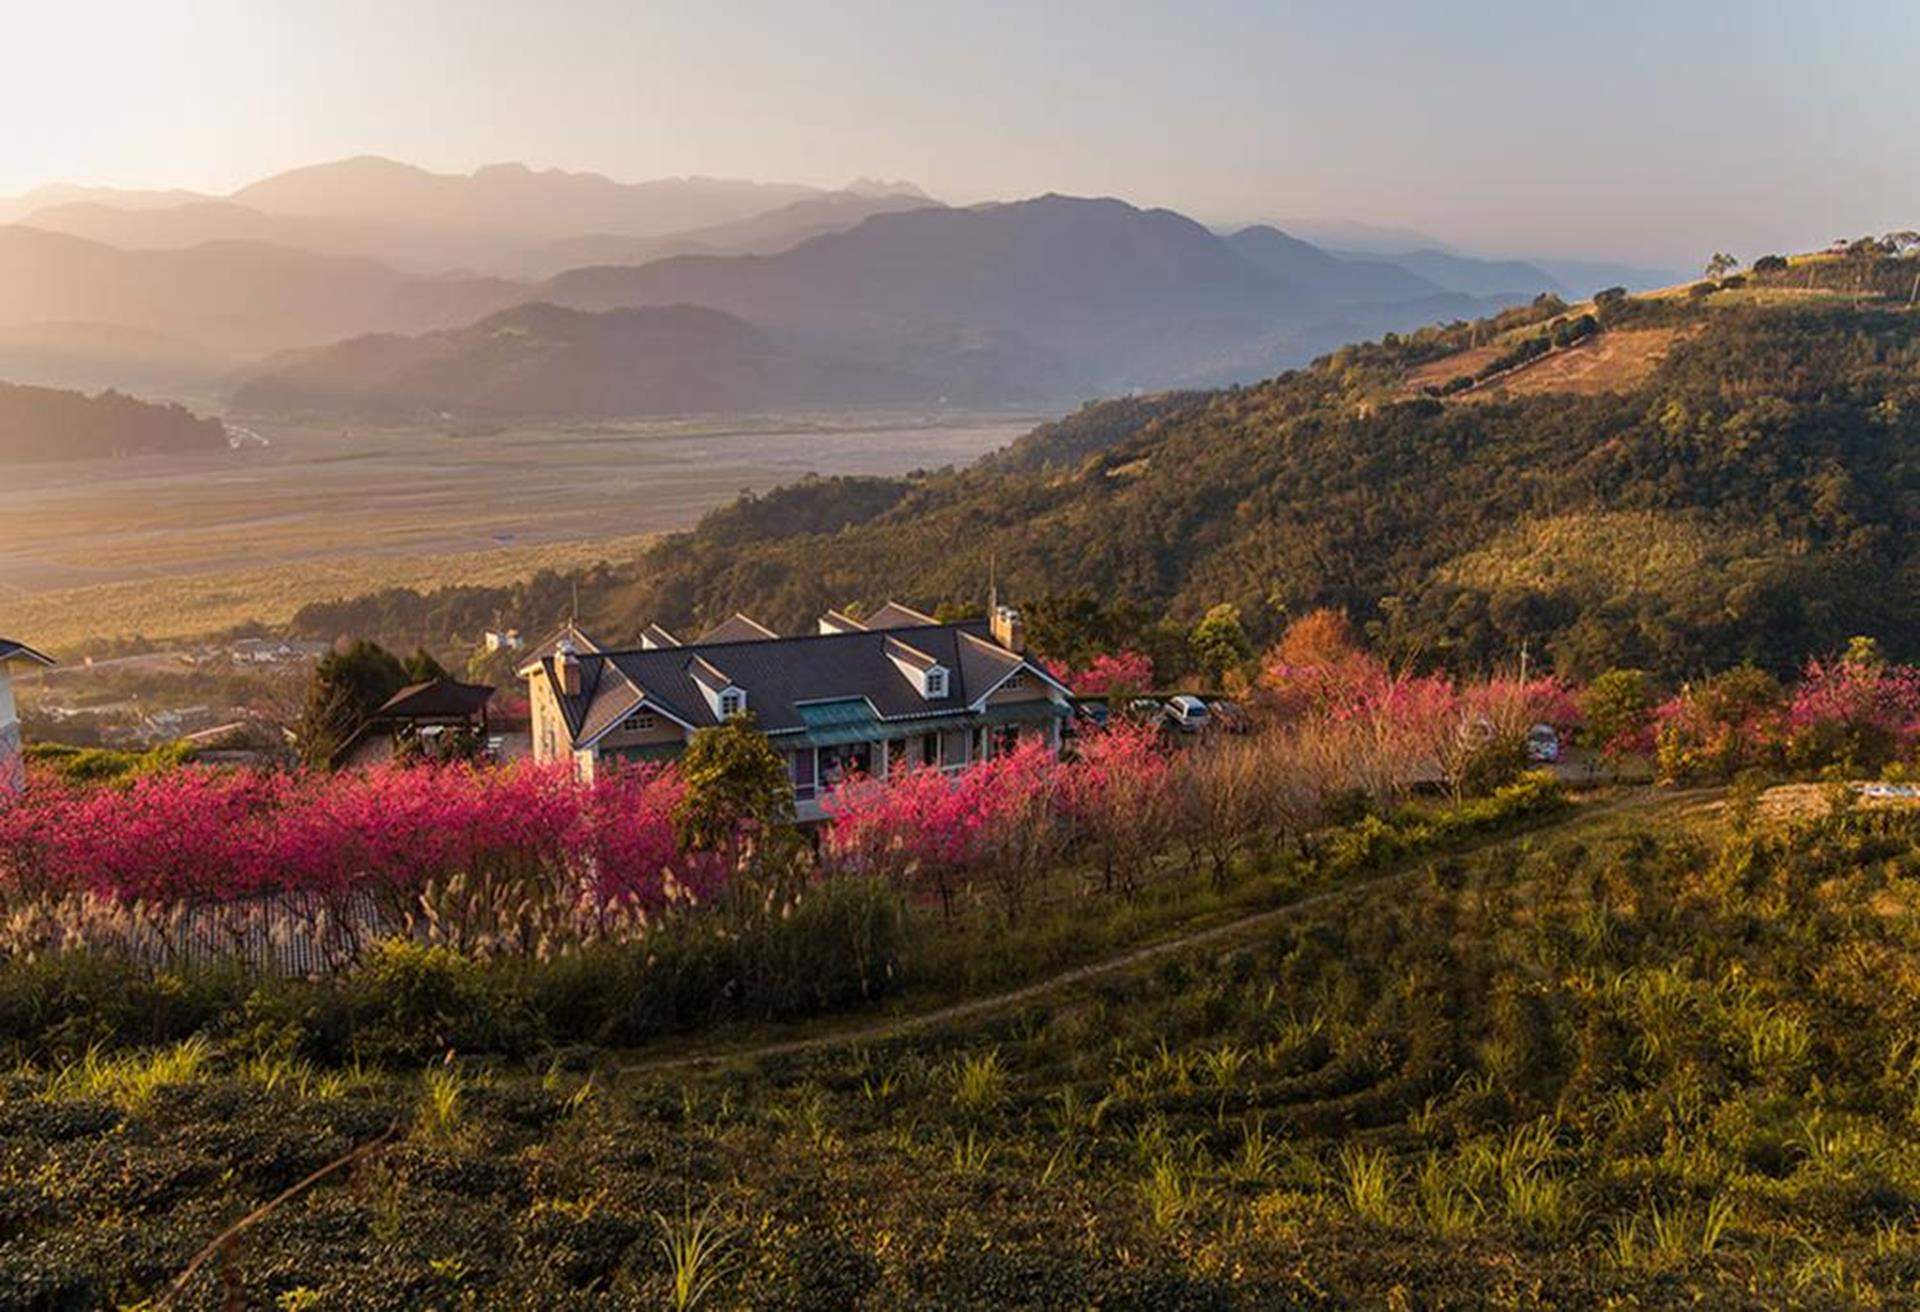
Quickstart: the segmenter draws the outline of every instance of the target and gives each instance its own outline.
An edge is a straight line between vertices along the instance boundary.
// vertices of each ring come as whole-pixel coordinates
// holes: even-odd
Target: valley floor
[[[43,648],[131,634],[173,638],[198,636],[249,619],[275,623],[301,604],[381,587],[434,584],[460,563],[462,581],[487,581],[523,555],[528,569],[585,563],[646,535],[682,528],[745,489],[762,490],[813,474],[897,474],[969,462],[1033,426],[1026,413],[855,413],[569,426],[503,426],[468,432],[260,424],[270,446],[203,455],[14,466],[0,497],[8,532],[0,548],[0,631],[31,634]]]

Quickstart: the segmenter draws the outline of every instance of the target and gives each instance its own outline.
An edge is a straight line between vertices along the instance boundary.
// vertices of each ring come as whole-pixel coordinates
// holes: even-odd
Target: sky
[[[1726,3],[1257,3],[1241,0],[924,3],[920,0],[544,0],[66,0],[10,0],[0,93],[0,195],[52,181],[224,191],[285,168],[368,152],[454,172],[504,160],[601,172],[627,181],[685,173],[837,185],[862,175],[910,179],[948,202],[1007,199],[1054,191],[1168,206],[1215,224],[1306,217],[1412,228],[1467,250],[1698,264],[1717,248],[1744,256],[1823,244],[1835,237],[1920,224],[1920,2]]]

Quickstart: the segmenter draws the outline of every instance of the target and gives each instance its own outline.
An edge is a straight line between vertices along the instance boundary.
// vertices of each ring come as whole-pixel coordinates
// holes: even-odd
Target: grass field
[[[134,633],[181,639],[252,619],[272,623],[306,601],[384,586],[501,581],[543,568],[617,557],[648,535],[688,526],[703,512],[749,489],[760,490],[814,473],[894,473],[968,462],[1031,426],[1026,415],[857,414],[674,423],[502,429],[464,434],[418,429],[350,431],[268,427],[269,447],[188,457],[15,466],[0,493],[0,632],[51,647]]]
[[[1681,336],[1675,328],[1615,329],[1595,335],[1572,347],[1550,353],[1452,399],[1463,402],[1497,400],[1512,396],[1558,393],[1585,395],[1628,391],[1644,382]],[[1416,395],[1425,387],[1442,385],[1458,375],[1474,373],[1508,348],[1502,341],[1427,363],[1407,375],[1405,390]]]
[[[594,1070],[563,1055],[528,1067],[448,1060],[411,1075],[310,1067],[274,1046],[269,1024],[252,1055],[200,1043],[16,1069],[0,1117],[0,1289],[19,1305],[106,1306],[156,1296],[187,1271],[186,1303],[298,1308],[508,1307],[1057,1308],[1908,1306],[1920,1275],[1920,1120],[1913,1035],[1920,993],[1912,975],[1920,848],[1911,815],[1815,815],[1794,828],[1752,823],[1742,809],[1682,798],[1650,807],[1592,808],[1555,827],[1368,876],[1242,930],[933,1028],[881,1031],[861,1020],[799,1052],[746,1041],[710,1068]]]

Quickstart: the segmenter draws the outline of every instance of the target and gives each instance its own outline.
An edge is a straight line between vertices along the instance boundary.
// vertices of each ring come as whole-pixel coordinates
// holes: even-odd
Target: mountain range
[[[570,270],[530,289],[540,301],[603,315],[636,307],[708,307],[764,332],[811,361],[861,360],[923,401],[1055,400],[1115,390],[1265,376],[1339,341],[1486,307],[1382,261],[1343,261],[1270,230],[1223,237],[1182,215],[1110,201],[1048,196],[1029,201],[965,208],[930,206],[873,215],[846,231],[827,233],[770,255],[694,255]],[[381,399],[390,375],[369,342],[351,341],[262,365],[236,393],[236,406],[251,412],[300,399],[302,410],[351,402],[352,409],[418,409],[422,398],[402,387]],[[500,324],[490,319],[465,331],[380,346],[407,362],[428,355],[444,385],[433,406],[459,414],[487,404]],[[571,321],[576,343],[604,339],[574,358],[629,363],[638,377],[656,370],[658,359],[620,356],[611,341],[639,350],[664,346],[658,337],[632,338],[625,321]],[[717,384],[704,402],[683,387],[673,394],[694,409],[725,409],[736,393]],[[625,383],[611,383],[593,396],[632,396]],[[844,401],[869,400],[869,378]]]
[[[374,394],[431,358],[448,400],[545,396],[562,416],[623,396],[650,414],[665,403],[631,389],[685,353],[625,320],[580,320],[567,330],[572,365],[591,359],[613,377],[582,382],[579,404],[538,385],[497,387],[481,373],[497,364],[498,313],[532,303],[592,312],[698,306],[733,317],[740,334],[846,386],[849,404],[898,387],[929,401],[1055,400],[1117,390],[1253,380],[1346,341],[1494,308],[1562,287],[1538,265],[1421,251],[1399,258],[1341,255],[1265,225],[1222,234],[1172,211],[1060,195],[966,207],[948,207],[908,183],[859,181],[838,190],[690,177],[623,184],[599,175],[502,164],[454,175],[364,156],[278,174],[224,196],[54,187],[0,206],[0,278],[0,377],[96,388],[144,380],[161,391],[234,389],[248,408],[283,400],[410,411],[427,393]],[[672,387],[676,403],[709,410],[750,394],[771,405],[833,399],[791,370],[766,372],[729,350],[747,373],[737,387],[704,370],[705,388]],[[796,385],[790,402],[763,391],[772,378]],[[384,371],[368,339],[398,358]]]

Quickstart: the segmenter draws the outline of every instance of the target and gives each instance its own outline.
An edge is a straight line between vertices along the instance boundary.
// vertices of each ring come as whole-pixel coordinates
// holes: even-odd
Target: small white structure
[[[42,654],[20,643],[0,637],[0,802],[24,788],[25,778],[22,738],[11,681],[12,668],[15,664],[49,666],[54,663]]]

